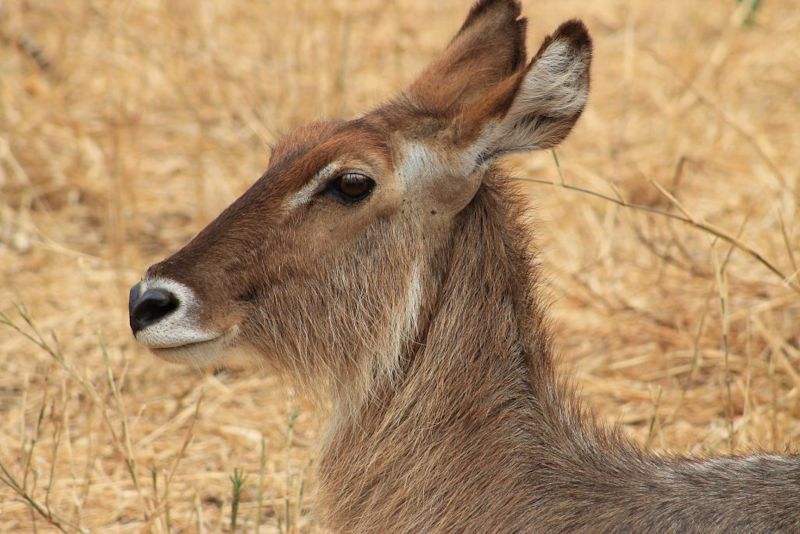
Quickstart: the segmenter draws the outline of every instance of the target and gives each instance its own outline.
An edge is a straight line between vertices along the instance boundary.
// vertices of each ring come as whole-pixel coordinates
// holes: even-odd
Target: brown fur
[[[429,110],[443,115],[474,100],[487,88],[499,82],[520,69],[525,63],[526,49],[525,45],[526,19],[518,19],[521,9],[519,2],[501,2],[482,0],[473,7],[464,23],[445,51],[423,72],[409,89],[409,95]]]
[[[491,161],[505,152],[552,146],[563,139],[580,116],[588,90],[591,42],[583,24],[573,21],[561,26],[526,66],[523,23],[517,1],[480,0],[446,50],[400,98],[355,121],[317,124],[297,131],[275,148],[267,173],[180,252],[148,270],[149,277],[174,279],[193,289],[203,306],[197,324],[214,331],[237,331],[233,346],[244,348],[315,395],[333,398],[333,413],[319,461],[318,512],[336,532],[771,532],[800,530],[800,510],[794,501],[800,486],[800,459],[766,455],[701,461],[645,455],[614,430],[600,428],[582,412],[570,387],[557,377],[546,317],[536,290],[537,281],[523,199]],[[374,194],[358,204],[345,205],[316,190],[303,193],[320,170],[333,163],[376,178]],[[191,347],[155,350],[164,357],[191,362]]]

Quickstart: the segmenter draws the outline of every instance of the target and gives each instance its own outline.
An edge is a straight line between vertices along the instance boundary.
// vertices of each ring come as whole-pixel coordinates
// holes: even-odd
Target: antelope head
[[[531,61],[526,61],[525,26],[517,1],[483,0],[474,6],[455,38],[409,88],[391,102],[353,120],[315,123],[292,132],[274,148],[266,172],[241,196],[181,250],[149,268],[129,294],[130,325],[137,340],[165,360],[200,365],[217,365],[231,349],[242,348],[301,382],[334,385],[394,372],[405,346],[413,340],[443,269],[441,263],[459,216],[477,194],[495,159],[507,153],[550,148],[565,138],[583,110],[588,94],[592,41],[580,21],[564,22],[542,45]]]

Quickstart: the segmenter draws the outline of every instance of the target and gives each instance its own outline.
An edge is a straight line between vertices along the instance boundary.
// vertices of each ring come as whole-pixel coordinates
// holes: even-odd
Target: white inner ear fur
[[[557,40],[550,44],[545,51],[536,61],[523,80],[521,86],[507,115],[503,122],[516,122],[521,118],[532,113],[540,113],[553,117],[570,117],[579,112],[585,104],[588,96],[588,86],[584,81],[587,66],[581,53],[568,42],[561,40]]]
[[[524,77],[509,110],[501,121],[487,126],[477,143],[485,148],[482,153],[492,156],[510,152],[548,148],[558,143],[567,134],[564,130],[571,127],[573,119],[584,107],[588,98],[587,70],[588,66],[587,57],[566,40],[556,40],[550,44]]]

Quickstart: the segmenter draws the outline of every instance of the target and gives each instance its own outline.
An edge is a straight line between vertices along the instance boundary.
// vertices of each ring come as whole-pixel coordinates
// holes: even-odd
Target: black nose
[[[178,308],[179,302],[176,296],[167,290],[159,288],[154,288],[148,289],[142,293],[140,283],[131,288],[129,296],[129,313],[130,325],[134,335],[140,330],[159,321],[171,313]]]

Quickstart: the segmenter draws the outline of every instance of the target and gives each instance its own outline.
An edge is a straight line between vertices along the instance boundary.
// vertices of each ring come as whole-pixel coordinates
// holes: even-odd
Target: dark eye
[[[359,201],[367,197],[374,190],[375,182],[371,178],[363,174],[355,172],[347,172],[338,176],[329,183],[328,190],[335,195],[342,201],[350,203]]]

